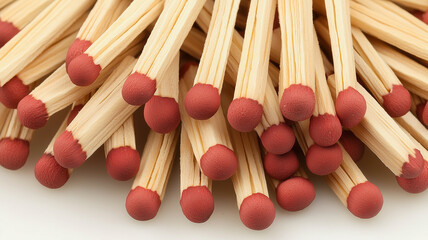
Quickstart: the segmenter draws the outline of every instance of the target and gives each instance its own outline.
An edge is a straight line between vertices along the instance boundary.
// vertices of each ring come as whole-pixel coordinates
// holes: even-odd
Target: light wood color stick
[[[396,3],[397,4],[407,8],[416,9],[421,11],[424,12],[428,10],[428,0],[389,0]]]
[[[278,92],[281,110],[284,117],[293,121],[299,121],[307,119],[312,116],[315,106],[315,97],[314,93],[315,79],[315,71],[314,62],[312,56],[313,47],[312,0],[292,1],[280,0],[278,3],[278,8],[281,32],[281,39],[282,43],[281,50],[281,72]]]
[[[214,3],[209,28],[202,55],[200,59],[199,68],[194,80],[194,85],[186,96],[185,105],[187,113],[192,117],[199,120],[204,120],[213,116],[217,111],[220,105],[220,93],[222,89],[225,72],[234,30],[235,22],[239,6],[240,0],[219,0]],[[206,5],[212,4],[212,1],[207,1]]]
[[[420,122],[426,126],[428,126],[428,120],[423,118],[425,117],[423,116],[427,116],[428,111],[427,102],[426,100],[415,94],[411,94],[412,98],[412,103],[411,112],[418,118]]]
[[[131,190],[128,195],[126,201],[126,207],[128,212],[134,219],[142,221],[151,219],[155,217],[157,213],[164,196],[168,180],[171,172],[177,145],[179,134],[179,130],[175,130],[167,134],[160,134],[150,130],[150,132],[146,142],[141,160],[140,169],[133,183]]]
[[[95,1],[93,0],[83,0],[79,1],[67,0],[55,0],[43,11],[11,40],[0,49],[0,85],[2,86],[18,73],[50,45],[55,39],[66,31],[68,27],[89,9]]]
[[[201,172],[199,165],[193,153],[193,149],[186,131],[184,127],[181,128],[180,149],[180,204],[184,215],[191,221],[197,223],[201,223],[207,221],[211,215],[214,209],[214,200],[212,194],[212,181]]]
[[[95,83],[86,87],[78,87],[71,82],[67,74],[65,64],[64,64],[53,73],[26,97],[22,100],[18,106],[19,118],[24,125],[33,129],[43,127],[46,123],[50,116],[65,108],[71,104],[87,95],[92,91],[102,85],[109,75],[126,56],[134,56],[142,49],[143,43],[138,41],[137,41],[132,44],[107,67],[103,70]]]
[[[280,27],[274,29],[272,35],[272,39],[270,55],[270,60],[271,60],[277,64],[280,64],[281,54],[281,43],[282,45],[281,36],[281,31]]]
[[[221,107],[214,116],[206,120],[196,120],[187,115],[184,109],[184,101],[185,95],[192,85],[193,80],[196,74],[197,69],[197,65],[189,63],[182,68],[180,84],[180,95],[179,100],[181,117],[183,126],[188,134],[196,159],[204,174],[213,180],[224,180],[229,178],[235,173],[237,166],[237,161],[227,129],[226,121]]]
[[[0,131],[2,130],[6,121],[9,111],[11,111],[2,104],[0,104]]]
[[[0,0],[0,9],[1,9],[10,4],[16,1],[17,0]]]
[[[367,146],[368,146],[391,171],[394,175],[406,178],[416,178],[421,173],[425,161],[421,154],[419,149],[409,137],[391,117],[386,112],[377,102],[361,85],[357,84],[357,90],[363,95],[367,102],[367,113],[361,123],[350,130]],[[332,75],[328,80],[329,86],[331,91],[334,91],[333,80]]]
[[[106,68],[119,54],[121,52],[126,48],[159,16],[163,8],[164,2],[163,0],[134,0],[129,6],[107,30],[85,51],[85,53],[73,59],[73,63],[76,67],[70,69],[69,73],[73,81],[82,85],[90,85],[97,79],[102,69]]]
[[[252,0],[250,6],[242,50],[241,58],[239,64],[238,73],[235,87],[234,98],[229,107],[227,117],[230,124],[233,128],[241,132],[248,132],[253,130],[261,121],[263,113],[263,105],[268,73],[269,57],[271,46],[273,22],[274,18],[276,1],[272,0],[260,1],[262,0]]]
[[[27,0],[19,0],[15,1],[0,12],[0,17],[1,21],[6,22],[12,23],[17,29],[21,30],[30,22],[41,12],[50,4],[54,1],[52,0],[41,0],[37,1]]]
[[[422,145],[424,149],[420,150],[422,151],[428,149],[428,129],[418,120],[416,116],[411,113],[407,113],[407,114],[401,117],[393,119],[397,122],[397,123],[409,133],[418,142]],[[421,154],[426,158],[428,158],[428,156],[424,155],[424,153]]]
[[[131,75],[126,81],[122,90],[122,94],[126,102],[133,105],[144,105],[154,95],[156,88],[162,81],[159,77],[163,75],[166,69],[165,66],[169,66],[178,52],[180,48],[204,4],[206,0],[178,0],[176,1],[169,1],[165,6],[150,35],[138,61],[133,70]]]

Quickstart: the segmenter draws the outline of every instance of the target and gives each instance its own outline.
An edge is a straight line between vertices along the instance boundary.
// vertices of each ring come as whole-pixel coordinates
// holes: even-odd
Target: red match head
[[[122,89],[122,97],[128,104],[138,106],[142,105],[149,101],[153,96],[156,90],[156,80],[152,79],[145,75],[137,72],[135,72],[128,77],[125,82]]]
[[[183,191],[181,196],[180,203],[182,211],[186,218],[193,222],[198,223],[202,223],[208,220],[213,212],[214,208],[214,199],[212,194],[206,186],[192,186],[194,187],[189,187]]]
[[[65,168],[77,168],[85,162],[87,157],[86,152],[83,151],[81,146],[70,131],[65,131],[57,138],[54,144],[53,148],[55,157],[58,164]]]
[[[154,96],[144,105],[144,118],[149,127],[156,132],[164,134],[168,133],[176,129],[181,121],[178,102],[176,102],[174,98],[164,97],[158,96]]]
[[[365,149],[365,146],[363,142],[359,139],[350,131],[345,130],[347,131],[343,131],[342,135],[339,141],[348,154],[349,154],[354,161],[355,162],[359,161],[363,157]]]
[[[49,118],[45,104],[41,100],[35,99],[32,95],[28,95],[22,99],[19,103],[17,108],[18,116],[21,123],[26,127],[33,129],[38,129],[46,125]]]
[[[17,170],[24,166],[28,157],[29,153],[29,142],[25,140],[5,138],[0,140],[0,165],[7,169],[12,170]]]
[[[293,84],[284,90],[280,103],[280,108],[283,115],[286,118],[293,121],[302,121],[311,117],[314,111],[315,107],[315,96],[314,92],[310,87],[299,84]]]
[[[382,207],[383,203],[383,198],[381,193],[379,189],[373,184],[367,181],[368,182],[361,183],[353,187],[350,192],[347,199],[347,207],[351,213],[360,218],[366,219],[371,218],[377,215],[380,211]]]
[[[11,23],[10,22],[2,21],[0,19],[0,48],[2,47],[20,31],[20,30]]]
[[[225,180],[229,178],[236,172],[238,165],[238,161],[236,156],[232,150],[225,146],[218,143],[217,145],[210,147],[207,152],[203,154],[200,160],[201,169],[204,174],[211,179],[216,181]]]
[[[422,114],[422,118],[423,122],[427,127],[428,125],[428,104],[425,104],[425,106],[424,110]]]
[[[307,207],[311,204],[315,197],[315,189],[312,183],[308,179],[301,177],[294,177],[281,182],[278,186],[276,190],[276,198],[278,203],[280,207],[288,211],[298,211],[302,210]]]
[[[78,56],[79,56],[85,52],[91,45],[92,44],[90,41],[84,40],[77,38],[72,44],[69,48],[67,53],[66,60],[66,68],[68,71],[68,67],[71,61]]]
[[[48,188],[55,189],[62,187],[68,180],[70,175],[68,169],[61,167],[56,161],[53,155],[49,154],[43,154],[42,156],[36,164],[34,170],[36,179],[43,185]]]
[[[93,57],[86,54],[80,54],[70,61],[68,65],[67,71],[70,79],[75,85],[80,86],[88,86],[95,82],[99,75],[101,71],[101,66],[94,63]]]
[[[69,125],[74,119],[78,114],[80,111],[84,106],[85,105],[77,105],[75,106],[74,106],[69,115],[67,121],[67,125]]]
[[[135,219],[140,221],[144,221],[149,220],[155,217],[158,211],[161,204],[160,196],[155,192],[151,190],[141,187],[137,187],[130,191],[127,197],[126,202],[126,208],[129,215]]]
[[[339,93],[336,100],[336,112],[341,122],[343,127],[347,128],[351,128],[357,125],[364,117],[367,108],[365,99],[358,91],[351,87],[348,88],[340,92]]]
[[[313,116],[310,121],[309,129],[309,133],[311,137],[316,144],[320,146],[330,146],[336,143],[340,138],[342,134],[342,126],[338,117],[333,115],[327,114],[317,116]]]
[[[17,108],[19,102],[26,96],[30,93],[30,89],[28,85],[23,84],[22,80],[15,76],[14,78],[13,78],[2,87],[0,87],[0,101],[5,107],[13,109]]]
[[[271,200],[266,196],[260,193],[256,193],[251,195],[244,199],[240,207],[239,212],[241,220],[245,226],[253,230],[262,230],[268,228],[273,222],[275,218],[275,209],[273,204]]]
[[[191,88],[187,93],[185,97],[185,108],[188,115],[195,119],[200,120],[205,120],[210,118],[218,111],[220,104],[221,100],[218,89],[209,84],[202,84],[198,83]]]
[[[425,123],[423,117],[426,104],[427,103],[419,103],[416,107],[416,116],[422,124],[427,125],[427,123]]]
[[[411,98],[410,94],[407,89],[406,89],[401,85],[393,85],[393,87],[390,93],[384,96],[382,96],[384,103],[383,101],[383,106],[386,112],[392,117],[400,117],[404,115],[410,110],[411,106]]]
[[[256,126],[261,122],[263,114],[263,106],[255,100],[247,98],[239,98],[233,100],[229,107],[228,111],[227,116],[228,121],[232,127],[236,130],[240,132],[249,132],[255,129]]]
[[[313,144],[308,150],[306,157],[306,163],[309,170],[314,174],[322,176],[330,174],[334,172],[341,164],[343,159],[342,150],[337,143],[333,145],[328,147],[323,147]]]
[[[281,124],[271,126],[264,131],[261,136],[261,141],[265,149],[269,152],[275,154],[284,154],[290,151],[294,145],[295,141],[295,136],[293,131],[291,127],[290,127],[284,123],[279,123]]]
[[[124,146],[126,147],[121,147],[112,149],[107,155],[106,163],[106,167],[109,174],[112,178],[121,181],[126,181],[134,177],[137,173],[139,169],[140,161],[140,156],[138,152],[134,149],[128,146]]]
[[[276,155],[271,153],[267,153],[264,159],[264,166],[266,173],[274,179],[283,180],[287,179],[297,171],[299,167],[299,160],[293,150],[287,153],[282,155]]]
[[[411,156],[410,153],[408,157],[409,161],[403,164],[402,169],[402,173],[400,177],[402,177],[408,179],[414,178],[418,177],[421,173],[424,167],[425,163],[425,161],[419,150],[415,149],[414,148],[415,153],[415,157]]]
[[[398,181],[399,186],[407,192],[412,193],[420,193],[424,191],[428,188],[428,165],[425,161],[423,172],[418,177],[411,179],[407,179],[400,177],[396,177],[397,183]]]

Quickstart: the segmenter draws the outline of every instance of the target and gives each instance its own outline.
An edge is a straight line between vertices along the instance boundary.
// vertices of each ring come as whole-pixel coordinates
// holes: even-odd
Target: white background
[[[359,164],[366,176],[381,189],[384,199],[383,209],[377,217],[369,220],[362,220],[355,217],[345,208],[321,178],[311,176],[316,188],[316,197],[311,206],[301,212],[293,213],[284,211],[276,204],[276,218],[271,227],[263,231],[253,231],[244,227],[240,220],[231,181],[214,184],[213,189],[215,201],[215,210],[209,221],[203,224],[195,224],[188,221],[182,213],[179,203],[179,164],[175,161],[175,166],[168,185],[166,194],[156,218],[146,222],[135,221],[126,213],[125,200],[133,181],[119,182],[111,179],[106,172],[105,167],[104,152],[100,150],[81,167],[75,171],[65,186],[58,190],[50,190],[39,184],[34,176],[33,170],[36,162],[43,152],[65,113],[61,113],[51,119],[47,127],[36,132],[27,164],[17,172],[0,168],[0,239],[166,239],[259,239],[362,239],[428,239],[428,192],[417,195],[408,194],[399,188],[392,174],[370,152]],[[142,127],[138,126],[138,141],[141,153],[143,140]],[[141,121],[141,114],[136,114],[137,121]],[[275,194],[271,190],[271,198]]]

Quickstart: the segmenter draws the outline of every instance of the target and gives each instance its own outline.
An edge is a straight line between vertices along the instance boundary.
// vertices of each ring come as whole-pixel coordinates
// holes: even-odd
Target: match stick
[[[340,165],[342,161],[343,156],[338,143],[327,147],[323,147],[318,145],[314,143],[309,134],[309,127],[310,123],[308,119],[294,124],[293,129],[298,143],[303,152],[306,157],[306,164],[308,168],[312,173],[317,175],[324,176],[330,174],[336,170]]]
[[[61,125],[54,136],[40,159],[36,163],[34,171],[36,179],[44,186],[48,188],[55,189],[62,187],[68,180],[72,173],[74,169],[68,169],[63,167],[58,164],[55,158],[53,151],[53,146],[55,141],[65,130],[67,126],[77,115],[84,105],[89,99],[89,95],[79,101],[75,102]]]
[[[312,55],[313,49],[313,31],[312,0],[292,1],[280,0],[278,3],[278,8],[281,31],[281,38],[282,42],[281,51],[281,73],[278,93],[279,97],[281,111],[285,118],[294,121],[301,121],[311,117],[315,108],[315,96],[314,92],[315,80],[315,69]]]
[[[399,117],[404,115],[410,110],[411,104],[411,98],[407,89],[403,87],[401,82],[392,70],[379,54],[361,30],[357,28],[352,27],[353,45],[357,53],[355,55],[357,68],[360,76],[362,78],[373,94],[391,117]],[[378,78],[373,78],[364,71],[372,70]],[[365,63],[366,67],[360,66]]]
[[[165,75],[159,78],[169,80],[159,83],[155,95],[144,105],[144,119],[149,127],[156,132],[165,134],[172,131],[177,128],[181,120],[178,102],[179,90],[179,76],[180,54],[178,53],[169,67],[168,70],[163,73]]]
[[[233,100],[228,109],[227,117],[228,121],[233,128],[241,132],[248,132],[254,130],[257,125],[262,121],[264,98],[268,74],[269,56],[271,46],[272,32],[276,1],[272,0],[262,1],[264,0],[253,0],[250,5],[242,50],[241,58],[239,64],[238,72]]]
[[[339,141],[342,146],[355,162],[357,162],[362,159],[365,151],[365,147],[364,143],[353,134],[352,131],[347,130],[343,130],[341,138],[340,137]]]
[[[220,93],[222,89],[224,77],[234,30],[235,23],[239,6],[240,0],[221,0],[213,2],[210,0],[205,3],[206,8],[211,7],[212,16],[209,24],[209,28],[202,55],[200,59],[199,68],[194,80],[194,84],[187,94],[185,100],[185,104],[186,112],[193,118],[200,120],[205,120],[211,117],[217,112],[220,105]]]
[[[393,119],[397,122],[397,123],[409,133],[417,142],[423,146],[424,150],[428,149],[428,129],[410,112],[405,115],[401,117]]]
[[[117,65],[127,56],[134,56],[142,49],[143,43],[139,42],[136,42],[128,47],[129,49],[122,53],[106,68],[101,73],[101,74],[95,83],[87,87],[78,87],[71,82],[66,72],[65,63],[60,67],[28,95],[22,99],[18,105],[18,112],[19,118],[23,125],[30,128],[35,129],[43,127],[51,116],[87,95],[104,83],[104,82]]]
[[[389,0],[396,3],[397,4],[407,8],[416,9],[424,12],[428,10],[428,0]]]
[[[340,200],[348,209],[351,213],[357,217],[365,219],[371,218],[377,215],[381,210],[383,203],[383,196],[377,186],[368,181],[364,175],[343,147],[341,145],[341,150],[343,154],[343,161],[339,168],[333,173],[325,177],[325,179],[329,186]]]
[[[150,35],[138,61],[134,68],[132,73],[125,82],[122,92],[123,97],[125,101],[132,105],[144,105],[154,94],[157,87],[162,81],[160,77],[167,68],[164,66],[169,66],[178,52],[180,48],[204,4],[206,0],[178,0],[176,1],[170,1],[166,4],[153,29]]]
[[[12,3],[3,9],[1,9],[0,16],[0,48],[2,47],[11,39],[41,12],[45,9],[47,5],[51,4],[54,0],[42,0],[38,1],[26,0],[17,0]]]
[[[161,134],[150,131],[149,135],[146,142],[141,160],[140,169],[133,183],[131,190],[128,195],[126,201],[126,208],[129,215],[137,220],[144,221],[149,220],[155,217],[159,209],[162,200],[164,196],[168,180],[171,172],[178,140],[179,130],[175,130],[167,134]]]
[[[3,46],[0,50],[0,85],[2,86],[10,80],[46,49],[56,38],[62,34],[82,15],[91,7],[95,0],[83,0],[79,1],[67,0],[56,0],[47,7],[30,23],[23,29],[10,41]]]
[[[350,0],[325,0],[325,5],[326,9],[334,66],[334,70],[336,78],[336,112],[342,124],[346,128],[351,128],[359,123],[362,119],[366,111],[366,104],[364,98],[354,89],[357,82],[356,76],[352,37],[351,32],[350,9]]]
[[[336,114],[335,106],[326,80],[326,76],[323,59],[315,31],[314,29],[314,51],[315,73],[315,93],[316,99],[314,113],[310,120],[309,131],[310,136],[317,145],[325,147],[335,144],[339,139],[342,134],[342,126],[340,121]]]
[[[112,178],[121,181],[126,181],[134,177],[137,173],[139,169],[140,160],[140,156],[136,148],[135,132],[134,127],[133,117],[131,116],[122,124],[104,144],[104,149],[106,157],[106,167],[107,171]]]
[[[412,99],[412,103],[411,112],[417,117],[420,122],[426,126],[428,126],[428,107],[425,107],[428,105],[426,100],[422,98],[415,94],[411,94]],[[425,121],[424,116],[426,116],[426,120]]]
[[[103,69],[105,68],[127,47],[158,17],[162,10],[164,4],[164,0],[134,0],[129,6],[111,26],[85,51],[85,53],[75,58],[69,63],[68,72],[71,81],[80,85],[90,85],[97,79]]]
[[[281,31],[281,30],[279,26],[278,27],[273,29],[272,38],[271,48],[270,53],[270,60],[276,63],[276,64],[280,64],[281,54]]]
[[[16,1],[17,0],[0,0],[0,9],[1,9],[12,3]]]
[[[0,104],[0,132],[2,128],[3,129],[5,123],[7,119],[10,109],[9,109],[2,104]]]
[[[428,99],[428,68],[414,60],[390,46],[378,40],[371,38],[370,40],[376,50],[379,54],[395,73],[399,77],[403,84],[409,91]]]
[[[231,129],[230,133],[232,137],[232,142],[238,158],[238,168],[232,179],[233,184],[237,200],[240,218],[246,227],[255,230],[261,230],[265,229],[271,225],[275,218],[275,209],[273,204],[269,197],[266,181],[263,169],[262,161],[256,134],[254,132],[248,133],[240,133]]]
[[[81,165],[127,120],[138,107],[128,105],[122,98],[120,92],[125,79],[129,75],[136,60],[132,57],[128,55],[113,72],[71,123],[67,127],[65,131],[57,138],[54,144],[54,151],[56,160],[62,167],[69,168],[75,168]]]
[[[193,150],[187,133],[184,127],[181,128],[180,149],[180,188],[181,194],[180,203],[182,211],[188,220],[197,223],[202,223],[208,221],[214,210],[214,199],[212,195],[212,183],[210,179],[201,172],[199,165],[193,153]]]
[[[214,116],[206,120],[197,120],[190,117],[186,112],[184,106],[184,101],[185,95],[192,85],[193,80],[196,74],[197,69],[197,65],[192,63],[188,63],[181,68],[180,93],[179,101],[182,123],[188,135],[197,161],[203,173],[212,180],[225,180],[229,178],[235,173],[238,164],[227,129],[226,120],[223,114],[221,106]]]
[[[367,112],[360,124],[350,129],[361,141],[375,153],[384,164],[385,166],[389,168],[394,175],[406,178],[414,178],[419,176],[424,166],[424,159],[416,145],[400,127],[386,112],[377,102],[361,85],[357,84],[356,87],[357,91],[363,95],[367,103]],[[333,77],[329,77],[328,82],[331,91],[335,91],[333,83]]]
[[[79,31],[74,42],[69,48],[67,54],[66,63],[66,67],[68,70],[69,63],[76,57],[84,53],[94,41],[98,39],[99,36],[104,33],[107,28],[118,18],[129,5],[131,1],[129,0],[98,0],[95,4]]]
[[[17,170],[22,167],[23,167],[27,160],[29,153],[29,145],[33,135],[34,131],[23,126],[18,119],[17,110],[11,110],[8,114],[6,120],[0,133],[0,165],[7,169],[12,170]]]

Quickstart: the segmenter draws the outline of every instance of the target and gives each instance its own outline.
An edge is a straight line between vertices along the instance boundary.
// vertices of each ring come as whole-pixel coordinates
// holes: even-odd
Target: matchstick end
[[[314,92],[310,87],[299,84],[293,84],[284,90],[280,103],[280,108],[283,115],[286,118],[293,121],[302,121],[307,119],[311,117],[314,111],[315,107],[315,96]]]
[[[343,158],[342,150],[337,143],[333,145],[328,147],[323,147],[313,144],[308,150],[306,156],[306,163],[308,168],[312,173],[317,175],[324,176],[332,173],[339,167],[342,162]]]
[[[13,109],[17,108],[19,102],[26,96],[30,93],[30,89],[28,85],[23,84],[22,80],[19,78],[15,76],[9,81],[1,87],[0,88],[0,101],[5,107]]]
[[[10,22],[2,21],[0,19],[0,48],[2,47],[20,31],[20,30],[11,23]]]
[[[81,146],[70,131],[65,131],[57,138],[54,144],[53,148],[55,157],[59,165],[65,168],[74,168],[78,167],[84,163],[87,157],[85,152],[83,151]]]
[[[358,91],[351,87],[348,88],[340,92],[337,97],[336,104],[336,113],[340,120],[343,127],[347,128],[351,128],[359,124],[364,117],[367,107],[366,102],[364,98]]]
[[[350,131],[346,130],[342,132],[342,135],[339,141],[347,153],[350,155],[354,162],[360,161],[359,160],[363,157],[365,150],[365,146],[363,142],[359,139]]]
[[[80,111],[84,106],[85,105],[80,104],[75,106],[74,106],[69,115],[67,119],[67,125],[69,125],[74,119]]]
[[[295,141],[295,136],[293,131],[291,127],[290,127],[284,123],[279,123],[281,124],[271,126],[264,131],[261,136],[261,140],[262,144],[268,152],[275,154],[284,154],[290,151],[294,145]]]
[[[82,40],[78,38],[72,43],[72,44],[69,48],[67,54],[65,62],[66,62],[66,68],[68,72],[68,67],[71,61],[78,56],[79,56],[85,52],[92,44],[92,42],[86,40]]]
[[[427,127],[428,125],[428,103],[426,104],[425,105],[424,110],[422,114],[422,121]]]
[[[102,69],[100,65],[95,64],[92,57],[86,54],[80,54],[70,61],[67,69],[70,80],[77,86],[88,86],[95,82],[99,75]]]
[[[214,210],[214,199],[209,189],[205,186],[192,186],[185,189],[182,193],[180,203],[182,211],[186,218],[195,223],[201,223],[205,222],[209,219],[212,214]]]
[[[280,207],[288,211],[299,211],[304,209],[310,205],[314,200],[316,195],[314,186],[311,181],[305,178],[301,177],[294,177],[281,182],[278,186],[276,190],[276,198],[278,203]]]
[[[425,161],[423,157],[418,149],[414,149],[415,154],[415,158],[409,154],[408,158],[408,162],[405,162],[402,167],[402,174],[399,176],[408,179],[414,178],[418,177],[421,173],[424,167],[425,163]]]
[[[261,122],[263,114],[263,106],[255,100],[247,98],[239,98],[233,100],[229,107],[228,111],[227,116],[228,121],[232,127],[236,130],[240,132],[249,132],[254,130],[257,125]]]
[[[161,204],[161,200],[159,194],[149,189],[144,188],[138,186],[129,192],[126,201],[126,208],[129,215],[135,219],[140,221],[144,221],[152,219],[156,216],[157,213]]]
[[[0,140],[0,165],[7,169],[12,170],[17,170],[24,166],[27,160],[29,153],[29,142],[25,140],[17,139],[3,138],[5,139]]]
[[[263,194],[259,193],[255,193],[245,198],[242,203],[239,210],[240,218],[244,225],[249,228],[253,230],[262,230],[268,228],[273,222],[275,218],[275,210],[274,206],[272,202],[268,197]]]
[[[390,93],[386,95],[382,96],[383,100],[383,106],[386,112],[392,117],[400,117],[404,115],[410,110],[412,102],[411,101],[411,97],[409,91],[406,89],[401,85],[393,85],[393,87]]]
[[[220,144],[218,144],[209,148],[202,156],[200,160],[200,163],[202,171],[205,175],[213,180],[219,181],[229,179],[236,171],[238,166],[238,162],[237,158],[235,154],[232,150],[225,146]]]
[[[284,180],[288,178],[294,174],[298,170],[299,166],[299,161],[296,155],[293,150],[285,154],[279,155],[267,153],[264,159],[264,168],[267,174],[273,178],[279,180]]]
[[[156,80],[152,79],[145,75],[137,72],[132,73],[126,80],[123,86],[122,91],[122,97],[128,104],[138,106],[142,105],[149,101],[153,96],[156,90]]]
[[[35,99],[32,95],[28,95],[22,99],[19,103],[17,109],[18,117],[21,123],[26,127],[33,129],[38,129],[46,125],[49,117],[45,104],[41,100]]]
[[[55,189],[62,187],[68,180],[70,175],[68,169],[61,167],[56,161],[53,155],[44,153],[36,164],[34,171],[36,179],[44,186],[48,188]]]
[[[382,207],[383,203],[383,197],[378,187],[371,183],[367,181],[354,186],[351,190],[348,196],[347,201],[347,207],[349,211],[357,217],[365,219],[371,218],[377,215],[380,211]]]
[[[396,177],[396,179],[400,187],[409,193],[420,193],[424,191],[428,188],[428,165],[425,161],[423,172],[418,177],[411,179],[407,179],[400,177]]]
[[[179,106],[175,99],[173,98],[157,96],[153,96],[144,106],[144,118],[149,127],[156,132],[163,134],[169,133],[177,128],[180,123],[181,119],[180,115]]]
[[[337,116],[326,113],[322,115],[317,116],[313,116],[310,121],[309,132],[310,136],[317,145],[324,146],[330,146],[336,143],[340,138],[342,134],[342,126]]]
[[[220,104],[221,100],[218,89],[209,84],[202,84],[198,83],[191,88],[187,93],[185,97],[185,108],[188,115],[195,119],[200,120],[205,120],[210,118],[218,111]]]
[[[114,179],[121,181],[126,181],[134,177],[137,173],[139,169],[140,161],[140,156],[138,152],[134,149],[128,146],[124,146],[126,147],[121,147],[112,149],[107,155],[106,162],[106,166],[108,174]]]

